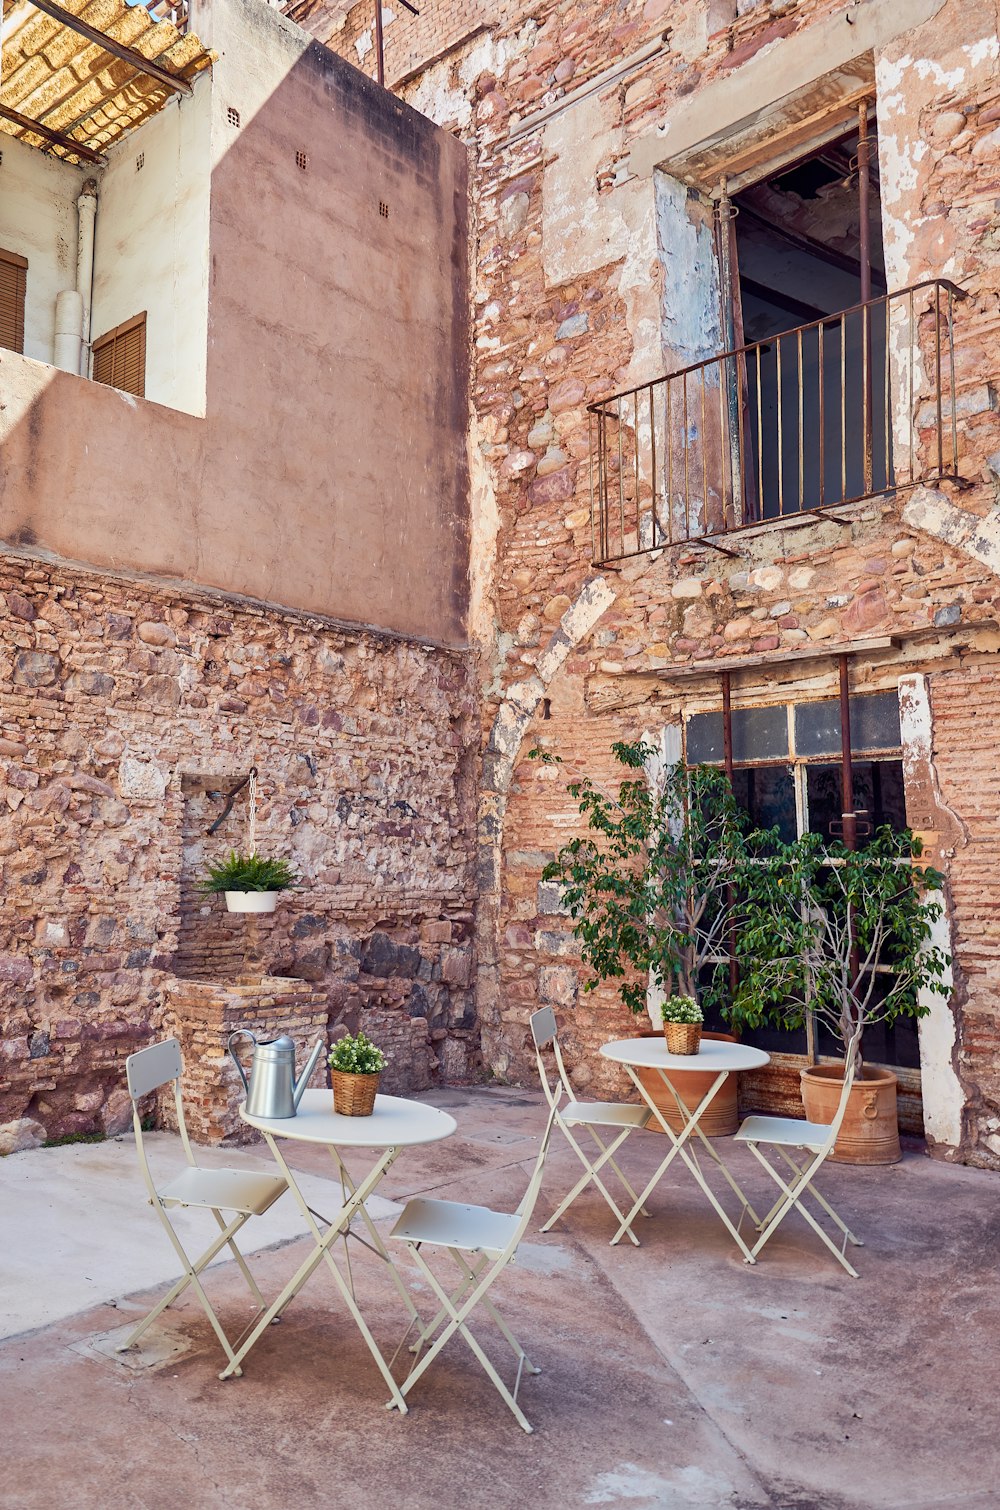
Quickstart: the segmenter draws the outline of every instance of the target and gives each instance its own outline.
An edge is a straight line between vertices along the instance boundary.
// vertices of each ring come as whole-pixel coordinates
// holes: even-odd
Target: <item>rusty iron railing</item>
[[[720,537],[772,521],[799,518],[930,481],[960,477],[955,393],[954,306],[965,294],[947,280],[929,280],[707,360],[590,405],[592,556],[598,565],[677,543],[701,541],[727,549]]]

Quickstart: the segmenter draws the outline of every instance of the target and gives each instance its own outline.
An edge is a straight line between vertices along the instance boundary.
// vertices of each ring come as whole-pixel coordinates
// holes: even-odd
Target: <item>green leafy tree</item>
[[[663,768],[657,750],[646,742],[615,742],[612,753],[628,773],[614,796],[606,795],[587,776],[567,787],[587,821],[588,833],[571,840],[543,870],[543,880],[559,884],[584,961],[592,973],[584,989],[593,991],[601,982],[616,981],[622,1001],[635,1014],[645,1011],[648,982],[658,986],[667,997],[675,993],[699,999],[706,1007],[725,1000],[728,990],[727,941],[738,913],[738,879],[747,857],[748,823],[723,772],[707,766]],[[561,764],[560,758],[536,749],[531,755],[547,764]]]
[[[938,898],[944,879],[935,869],[914,867],[921,853],[921,841],[909,830],[896,831],[881,826],[866,846],[853,851],[812,832],[787,845],[776,842],[747,866],[740,881],[744,907],[738,931],[739,985],[729,1015],[753,1027],[767,1021],[786,1027],[801,1027],[809,1010],[847,1045],[855,1034],[878,1022],[890,1023],[903,1016],[921,1017],[928,1009],[922,993],[949,994],[944,978],[950,958],[933,940],[933,926],[943,911]]]

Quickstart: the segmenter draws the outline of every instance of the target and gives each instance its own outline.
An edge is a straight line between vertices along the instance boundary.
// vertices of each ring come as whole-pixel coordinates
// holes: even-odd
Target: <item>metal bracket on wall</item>
[[[231,811],[236,798],[242,789],[249,784],[251,780],[257,776],[257,767],[253,765],[247,775],[238,782],[226,795],[225,805],[220,815],[206,831],[208,836],[213,835],[221,826]]]

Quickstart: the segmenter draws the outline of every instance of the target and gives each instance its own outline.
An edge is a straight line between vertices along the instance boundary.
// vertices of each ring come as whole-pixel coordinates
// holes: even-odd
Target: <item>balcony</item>
[[[734,555],[725,538],[742,530],[829,514],[847,505],[945,479],[959,480],[955,393],[954,306],[965,294],[947,280],[929,280],[703,361],[590,405],[592,554],[595,565],[610,563],[675,544],[702,543]]]

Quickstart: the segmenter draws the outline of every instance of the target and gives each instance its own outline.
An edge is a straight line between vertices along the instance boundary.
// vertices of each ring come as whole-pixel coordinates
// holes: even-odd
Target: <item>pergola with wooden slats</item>
[[[74,164],[103,163],[105,150],[160,110],[174,94],[190,95],[192,79],[212,64],[214,57],[191,32],[185,34],[167,19],[158,19],[143,4],[130,5],[124,0],[3,0],[2,82],[0,86],[0,131]]]

